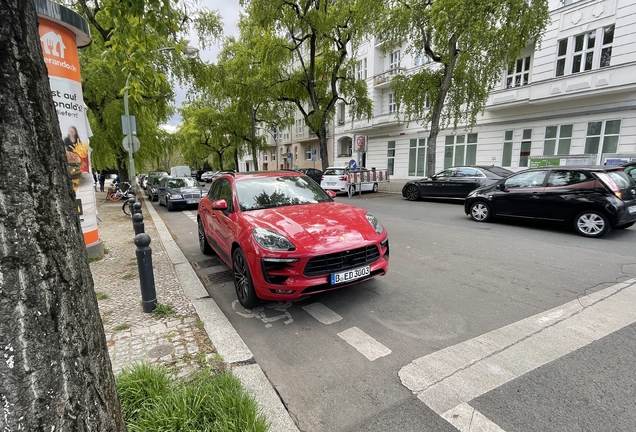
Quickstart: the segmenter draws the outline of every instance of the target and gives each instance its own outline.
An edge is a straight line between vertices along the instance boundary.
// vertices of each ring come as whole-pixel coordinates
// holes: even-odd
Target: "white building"
[[[616,154],[636,158],[636,28],[636,0],[584,0],[576,2],[566,1],[551,6],[551,22],[546,29],[541,43],[528,46],[511,71],[502,71],[501,83],[490,95],[484,113],[470,131],[461,128],[441,130],[437,140],[436,165],[438,170],[450,166],[467,164],[500,165],[516,170],[541,163],[558,164],[604,163],[607,156]],[[373,116],[369,119],[352,121],[343,105],[337,106],[333,140],[334,165],[343,166],[352,158],[352,141],[355,135],[368,135],[368,152],[359,156],[359,163],[369,168],[388,169],[393,178],[405,179],[434,174],[425,171],[428,132],[423,125],[399,123],[396,117],[396,107],[389,81],[391,75],[400,71],[408,73],[427,65],[426,58],[412,58],[403,54],[405,46],[388,54],[383,51],[381,42],[372,41],[362,46],[357,53],[359,77],[366,78],[374,106]],[[304,141],[297,141],[302,155]]]

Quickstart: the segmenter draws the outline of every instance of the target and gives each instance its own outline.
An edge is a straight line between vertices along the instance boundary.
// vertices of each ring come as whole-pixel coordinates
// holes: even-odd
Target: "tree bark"
[[[328,146],[327,127],[326,122],[322,122],[324,123],[321,125],[317,134],[319,139],[320,150],[321,162],[322,170],[324,171],[329,167]]]
[[[0,431],[125,431],[123,422],[79,220],[74,194],[68,173],[63,143],[40,45],[34,1],[0,0],[0,73],[3,83],[0,90],[0,258]]]

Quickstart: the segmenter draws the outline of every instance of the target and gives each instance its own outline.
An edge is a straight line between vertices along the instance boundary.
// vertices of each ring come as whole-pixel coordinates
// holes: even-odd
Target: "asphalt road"
[[[154,205],[212,296],[250,348],[258,361],[302,431],[456,431],[442,416],[435,404],[418,400],[401,372],[410,363],[460,343],[471,343],[473,339],[585,297],[636,276],[636,228],[611,232],[602,239],[588,239],[575,235],[570,228],[538,224],[472,222],[463,212],[463,204],[429,201],[409,202],[397,195],[367,194],[353,198],[336,198],[372,211],[389,231],[391,258],[389,275],[351,287],[290,303],[268,303],[248,312],[237,304],[230,272],[219,262],[198,252],[195,210],[171,212]],[[468,404],[505,431],[634,431],[636,423],[636,411],[633,402],[636,390],[633,357],[636,348],[635,327],[631,324],[617,332],[609,330],[596,341],[546,363],[538,362],[534,369],[475,395]]]

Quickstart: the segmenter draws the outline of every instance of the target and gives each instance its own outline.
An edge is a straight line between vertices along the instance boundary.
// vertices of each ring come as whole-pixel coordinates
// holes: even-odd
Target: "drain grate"
[[[222,272],[201,275],[201,279],[206,285],[225,282],[233,281],[233,273],[230,269]]]
[[[224,265],[224,264],[221,259],[214,257],[216,258],[212,258],[192,263],[192,266],[196,269],[206,268],[215,266]]]
[[[157,359],[165,356],[172,353],[174,348],[170,345],[160,345],[148,351],[147,355],[148,357]]]

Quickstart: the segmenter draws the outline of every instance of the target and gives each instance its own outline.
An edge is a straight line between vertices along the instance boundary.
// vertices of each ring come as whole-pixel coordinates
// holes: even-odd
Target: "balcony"
[[[396,75],[404,72],[404,68],[400,67],[390,69],[382,73],[375,75],[373,79],[374,88],[385,88],[390,86],[391,79]]]

